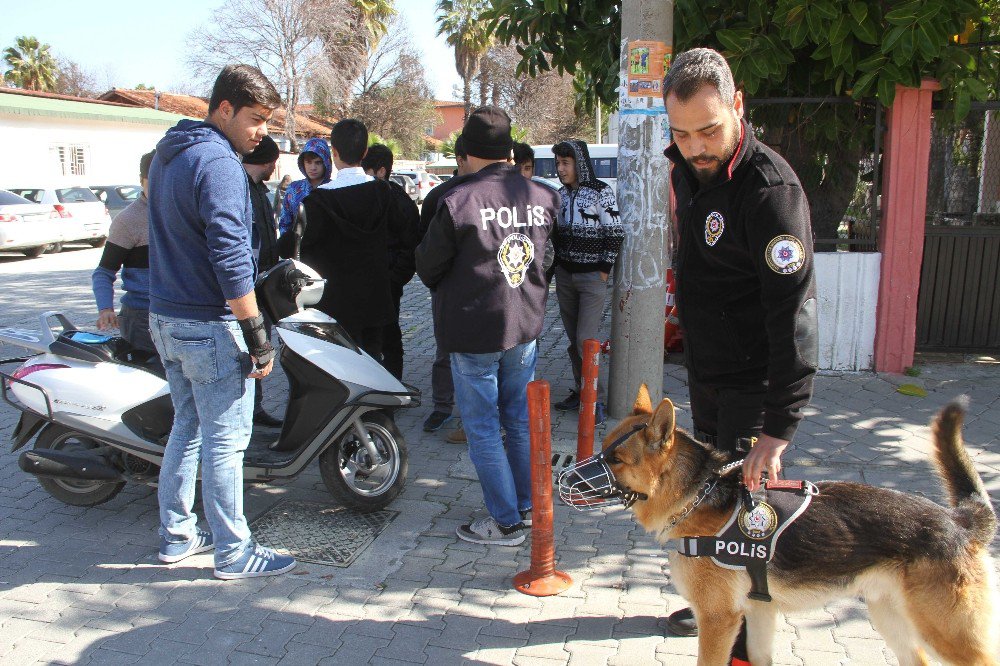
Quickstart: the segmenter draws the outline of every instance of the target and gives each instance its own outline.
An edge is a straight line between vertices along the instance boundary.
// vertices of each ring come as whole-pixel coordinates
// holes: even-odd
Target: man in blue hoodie
[[[330,149],[325,139],[319,138],[308,139],[298,159],[298,165],[305,178],[290,183],[284,195],[278,227],[278,236],[282,235],[290,229],[298,212],[300,203],[307,196],[315,189],[331,181],[332,173],[332,161]]]
[[[214,548],[215,577],[229,579],[274,575],[293,569],[295,560],[253,542],[243,512],[243,456],[251,435],[255,380],[271,372],[274,356],[253,291],[258,268],[251,246],[253,218],[248,183],[240,158],[252,152],[267,133],[266,124],[282,99],[259,70],[246,64],[225,66],[214,85],[205,122],[182,120],[159,142],[150,172],[149,283],[151,336],[165,367],[175,414],[160,473],[158,491],[161,521],[159,559],[169,564]],[[199,529],[192,509],[200,461],[202,484],[202,502],[210,532]]]

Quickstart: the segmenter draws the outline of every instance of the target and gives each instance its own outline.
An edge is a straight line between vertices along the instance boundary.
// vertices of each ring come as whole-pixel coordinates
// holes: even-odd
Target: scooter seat
[[[76,330],[62,332],[49,348],[52,353],[71,358],[88,362],[112,362],[139,368],[165,379],[165,371],[156,353],[134,348],[127,341],[120,337],[109,336]]]

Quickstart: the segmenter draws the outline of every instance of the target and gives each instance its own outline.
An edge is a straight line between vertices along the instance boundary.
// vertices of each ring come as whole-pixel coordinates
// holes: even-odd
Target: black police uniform
[[[781,156],[755,139],[751,126],[742,121],[742,137],[735,155],[713,184],[701,184],[674,144],[664,154],[675,163],[672,180],[677,202],[678,246],[676,250],[677,304],[684,341],[696,435],[723,450],[746,452],[750,437],[762,433],[790,441],[811,395],[818,354],[813,242],[807,199],[795,173]]]

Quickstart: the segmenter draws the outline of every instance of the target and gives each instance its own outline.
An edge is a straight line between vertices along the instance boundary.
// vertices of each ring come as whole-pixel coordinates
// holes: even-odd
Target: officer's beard
[[[742,131],[739,120],[735,119],[733,126],[727,128],[728,139],[720,155],[704,153],[685,159],[698,181],[704,185],[713,183],[719,178],[725,167],[733,157],[739,145]]]

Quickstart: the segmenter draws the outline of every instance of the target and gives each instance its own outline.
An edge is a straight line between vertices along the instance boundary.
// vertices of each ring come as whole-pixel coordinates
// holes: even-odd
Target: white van
[[[618,144],[588,144],[588,148],[597,177],[612,186],[617,194],[617,176]],[[551,181],[558,187],[560,184],[556,172],[555,159],[552,153],[552,145],[546,145],[532,146],[535,154],[534,169],[534,175]]]

